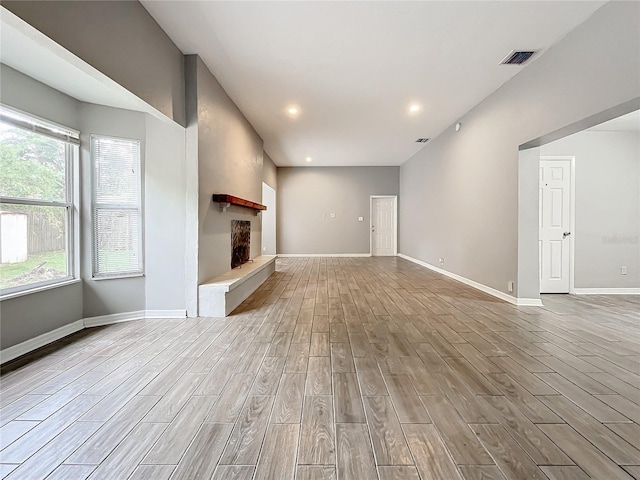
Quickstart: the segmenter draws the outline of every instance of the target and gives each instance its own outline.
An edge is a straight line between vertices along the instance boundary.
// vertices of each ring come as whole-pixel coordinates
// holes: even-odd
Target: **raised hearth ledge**
[[[251,262],[243,264],[241,268],[230,270],[219,276],[211,279],[201,284],[198,289],[199,303],[199,317],[226,317],[257,289],[275,270],[275,263],[277,256],[270,256],[264,255],[256,258]]]

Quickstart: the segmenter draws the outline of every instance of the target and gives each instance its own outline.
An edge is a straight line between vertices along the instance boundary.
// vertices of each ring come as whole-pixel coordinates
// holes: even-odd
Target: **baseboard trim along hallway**
[[[517,298],[487,286],[427,263],[404,254],[399,253],[398,256],[399,257],[417,264],[469,286],[476,289],[500,299],[517,306],[534,306],[538,307],[543,306],[541,299],[529,298]]]

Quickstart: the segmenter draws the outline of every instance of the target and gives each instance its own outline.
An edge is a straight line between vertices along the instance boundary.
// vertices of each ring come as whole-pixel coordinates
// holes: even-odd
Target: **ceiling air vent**
[[[526,62],[534,55],[535,51],[511,51],[499,64],[514,65],[520,65]]]
[[[427,143],[429,140],[429,138],[419,138],[414,142],[419,143]]]

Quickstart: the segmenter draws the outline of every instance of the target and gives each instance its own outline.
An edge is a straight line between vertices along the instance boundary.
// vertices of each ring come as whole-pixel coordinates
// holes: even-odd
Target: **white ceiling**
[[[419,137],[435,137],[497,88],[526,67],[497,65],[513,49],[548,49],[606,2],[512,1],[373,2],[175,1],[142,0],[143,5],[185,54],[198,53],[263,139],[266,151],[278,166],[310,165],[400,165],[424,146],[414,142]],[[295,121],[286,116],[286,107],[292,104],[301,107],[301,113]],[[417,115],[408,115],[407,108],[412,101],[421,104],[423,108]],[[311,164],[304,161],[307,156],[314,158]]]
[[[638,110],[603,123],[590,128],[587,130],[594,131],[640,131],[640,110]]]

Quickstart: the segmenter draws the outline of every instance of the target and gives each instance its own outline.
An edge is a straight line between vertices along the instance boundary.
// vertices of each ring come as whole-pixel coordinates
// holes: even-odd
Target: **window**
[[[0,294],[4,296],[69,280],[74,277],[74,248],[75,244],[74,225],[77,208],[74,204],[74,171],[78,154],[79,134],[75,131],[48,122],[0,105]]]
[[[143,275],[142,234],[141,178],[140,143],[136,140],[108,137],[93,135],[91,139],[91,153],[93,168],[93,278],[107,278]]]

